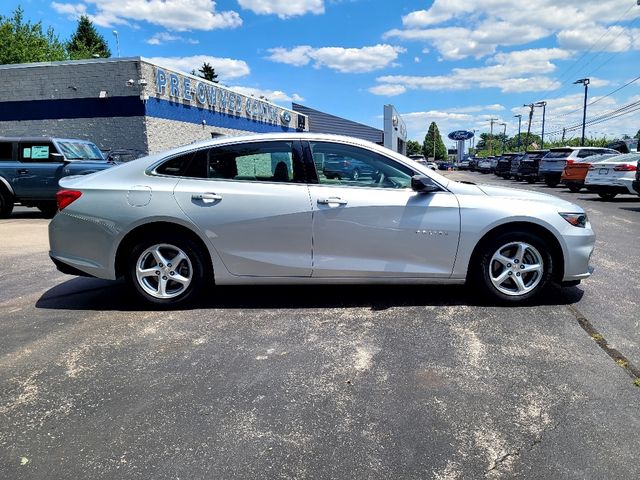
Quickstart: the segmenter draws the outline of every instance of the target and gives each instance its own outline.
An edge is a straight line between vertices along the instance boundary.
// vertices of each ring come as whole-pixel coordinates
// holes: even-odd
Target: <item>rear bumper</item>
[[[640,180],[634,180],[632,183],[632,187],[636,194],[640,195]]]
[[[609,193],[622,194],[631,193],[627,187],[621,186],[607,185],[589,184],[585,184],[586,189],[591,192],[598,193]]]

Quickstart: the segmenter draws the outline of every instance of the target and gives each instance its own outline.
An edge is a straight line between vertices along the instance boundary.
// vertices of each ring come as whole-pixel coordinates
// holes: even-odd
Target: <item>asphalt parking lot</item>
[[[623,196],[606,203],[596,196],[501,180],[494,176],[467,172],[447,172],[452,178],[537,189],[571,199],[586,209],[598,236],[593,277],[577,287],[553,291],[537,306],[510,308],[482,304],[464,287],[220,287],[194,308],[182,311],[149,311],[130,299],[125,284],[59,274],[47,257],[47,221],[33,209],[17,208],[10,220],[0,220],[0,424],[0,479],[136,478],[171,479],[258,478],[386,479],[565,478],[639,478],[640,388],[634,384],[634,372],[640,364],[640,254],[640,197]]]

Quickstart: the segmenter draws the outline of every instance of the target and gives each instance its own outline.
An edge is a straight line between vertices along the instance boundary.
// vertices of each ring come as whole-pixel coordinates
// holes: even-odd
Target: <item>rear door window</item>
[[[33,163],[57,162],[61,164],[62,160],[61,156],[57,158],[51,154],[54,154],[58,152],[52,142],[20,142],[19,147],[19,158],[21,162]]]

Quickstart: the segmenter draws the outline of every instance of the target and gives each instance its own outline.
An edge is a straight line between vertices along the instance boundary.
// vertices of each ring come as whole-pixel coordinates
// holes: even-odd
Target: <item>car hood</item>
[[[488,185],[479,185],[463,184],[459,182],[451,182],[449,189],[458,194],[473,195],[486,195],[490,197],[512,200],[539,202],[549,204],[558,208],[558,211],[573,212],[583,212],[582,208],[572,203],[555,196],[547,194],[535,192],[528,190]]]

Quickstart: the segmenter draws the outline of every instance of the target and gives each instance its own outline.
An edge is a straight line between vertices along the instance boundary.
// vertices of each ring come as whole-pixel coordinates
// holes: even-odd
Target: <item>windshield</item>
[[[92,143],[65,141],[58,141],[57,144],[65,159],[70,160],[95,160],[104,161],[104,158],[97,146]]]

